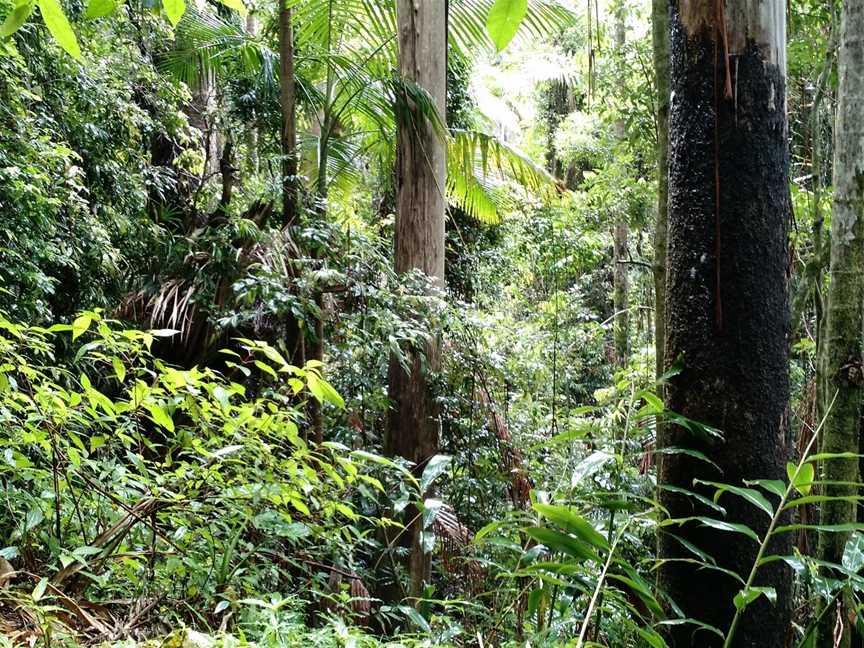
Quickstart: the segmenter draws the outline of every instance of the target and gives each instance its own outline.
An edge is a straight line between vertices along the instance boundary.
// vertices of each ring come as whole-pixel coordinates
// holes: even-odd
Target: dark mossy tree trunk
[[[657,180],[658,184],[657,211],[655,222],[653,271],[655,313],[654,321],[655,357],[656,374],[658,378],[663,374],[665,365],[665,325],[666,271],[668,212],[668,130],[670,87],[669,16],[669,0],[652,0],[652,33],[656,94]],[[662,386],[658,385],[658,390],[662,390]]]
[[[713,443],[676,425],[664,425],[660,446],[693,448],[704,452],[723,472],[681,453],[664,457],[659,476],[661,484],[692,490],[698,478],[740,485],[747,479],[784,479],[788,452],[788,228],[790,210],[785,92],[785,0],[764,0],[752,3],[693,0],[673,0],[671,11],[671,102],[669,128],[669,221],[666,365],[681,357],[684,367],[667,385],[667,400],[670,410],[723,431],[725,440]],[[658,583],[687,614],[726,632],[734,612],[733,598],[742,584],[721,572],[674,560],[695,558],[670,534],[674,533],[713,557],[720,567],[748,576],[759,547],[748,537],[690,523],[666,529],[658,541],[662,564]],[[761,597],[744,610],[733,645],[737,647],[784,648],[790,621],[790,571],[781,560],[761,567],[754,585],[773,587],[777,594],[776,605]],[[761,535],[766,531],[769,516],[742,499],[728,494],[719,501],[727,510],[726,521],[744,524]],[[720,515],[684,496],[661,490],[661,501],[673,518]],[[670,630],[671,646],[721,646],[722,640],[702,630],[693,638],[694,627],[679,626]],[[767,549],[769,554],[789,554],[788,540],[779,540]]]
[[[420,269],[436,286],[444,286],[445,233],[446,144],[431,123],[409,104],[403,109],[412,113],[411,118],[403,114],[398,121],[397,200],[394,265],[398,274]],[[417,354],[409,354],[407,372],[396,358],[391,358],[389,373],[389,393],[392,403],[389,429],[385,450],[391,456],[401,456],[415,463],[419,473],[439,448],[440,421],[430,389],[429,374],[438,370],[440,363],[440,351],[435,332],[431,333],[424,360]],[[399,40],[399,71],[403,78],[420,86],[429,94],[441,119],[445,117],[446,86],[447,6],[446,1],[397,0]],[[420,546],[422,528],[418,520],[411,525],[410,592],[414,597],[422,592],[424,582],[428,581],[431,565],[430,558]]]
[[[833,175],[834,195],[831,224],[830,270],[824,343],[825,395],[826,408],[820,450],[824,453],[858,453],[864,373],[862,350],[862,328],[864,324],[864,120],[864,75],[864,0],[844,0],[838,66],[839,76],[838,103],[836,119]],[[853,484],[859,480],[858,458],[830,459],[821,463],[821,476],[826,482],[823,494],[834,497],[855,497],[859,489]],[[835,606],[825,614],[818,630],[817,646],[837,648],[850,645],[853,625],[849,623],[837,624]],[[834,500],[822,503],[820,523],[825,526],[856,522],[855,501]],[[819,533],[818,557],[825,562],[841,564],[848,533]],[[846,618],[855,611],[844,601]],[[842,626],[845,630],[837,641],[836,628]]]
[[[280,60],[280,91],[281,125],[280,141],[282,158],[281,165],[283,226],[291,260],[298,256],[291,232],[298,219],[298,180],[295,81],[294,68],[294,49],[292,19],[292,11],[286,0],[280,0],[278,31]],[[289,353],[289,361],[294,365],[302,367],[305,363],[304,339],[298,318],[292,314],[286,316],[286,346]],[[291,272],[296,274],[298,270],[297,265],[292,262],[289,266]]]

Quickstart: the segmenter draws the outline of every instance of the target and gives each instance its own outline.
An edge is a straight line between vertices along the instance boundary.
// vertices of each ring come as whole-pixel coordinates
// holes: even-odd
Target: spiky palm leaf
[[[204,76],[225,77],[233,72],[259,78],[264,84],[275,85],[278,56],[262,38],[252,35],[207,10],[200,10],[190,7],[177,27],[174,48],[167,52],[158,63],[161,70],[193,87]]]
[[[505,185],[515,183],[543,199],[551,199],[565,190],[549,172],[518,149],[490,134],[477,131],[459,130],[453,129],[451,133],[448,149],[448,192],[450,201],[478,220],[488,223],[500,222],[504,211],[510,204],[509,193],[503,190]]]

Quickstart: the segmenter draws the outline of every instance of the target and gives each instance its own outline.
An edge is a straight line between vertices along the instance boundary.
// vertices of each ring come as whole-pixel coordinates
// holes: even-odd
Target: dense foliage
[[[826,609],[849,600],[849,626],[864,629],[864,527],[854,519],[832,530],[818,524],[819,507],[832,500],[820,480],[819,427],[832,402],[818,399],[830,245],[833,128],[838,89],[839,5],[810,0],[789,5],[788,100],[792,205],[789,360],[793,443],[786,479],[730,484],[707,478],[683,493],[713,513],[672,520],[660,504],[657,460],[674,453],[710,467],[712,458],[688,447],[656,447],[657,426],[676,425],[702,439],[722,439],[722,431],[667,409],[662,388],[687,359],[668,358],[669,373],[657,380],[654,362],[658,120],[647,1],[450,0],[446,114],[438,116],[426,91],[398,76],[396,3],[390,0],[290,0],[296,106],[297,214],[284,213],[284,96],[279,7],[267,3],[166,0],[0,0],[0,285],[0,645],[227,646],[665,646],[668,628],[688,624],[696,635],[732,639],[736,620],[756,599],[777,597],[758,577],[761,565],[783,560],[796,574],[791,645],[809,646]],[[419,272],[396,273],[393,263],[398,128],[420,113],[448,146],[446,276],[441,286]],[[658,532],[672,534],[689,523],[759,546],[759,561],[740,580],[731,630],[691,619],[656,585]],[[391,358],[406,366],[434,340],[441,340],[441,369],[429,378],[440,421],[440,448],[421,466],[385,454],[392,410],[387,381]],[[408,528],[418,520],[433,569],[421,597],[410,596]],[[724,518],[727,500],[742,497],[771,521],[766,535]],[[819,531],[849,533],[838,565],[816,558]],[[692,563],[719,570],[712,557],[680,537]],[[794,535],[793,554],[772,555],[773,538]]]

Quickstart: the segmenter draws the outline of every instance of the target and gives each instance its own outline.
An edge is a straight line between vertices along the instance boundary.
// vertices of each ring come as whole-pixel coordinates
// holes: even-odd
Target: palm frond
[[[486,29],[486,18],[495,0],[459,0],[450,5],[450,43],[461,53],[469,58],[478,51],[495,51]],[[557,0],[528,0],[528,11],[514,39],[515,44],[526,40],[546,38],[558,34],[575,23],[578,17],[573,11]]]
[[[261,38],[251,35],[239,27],[223,20],[212,12],[189,7],[177,27],[174,47],[162,57],[159,63],[160,70],[190,85],[194,85],[207,76],[223,78],[235,72],[259,77],[267,83],[272,83],[277,69],[278,57]]]
[[[483,222],[491,223],[500,222],[502,209],[508,204],[508,199],[500,191],[504,184],[515,182],[528,191],[544,200],[550,200],[565,191],[560,182],[540,165],[536,163],[521,151],[490,134],[477,131],[460,130],[454,129],[451,133],[448,149],[448,193],[451,201],[471,216]]]

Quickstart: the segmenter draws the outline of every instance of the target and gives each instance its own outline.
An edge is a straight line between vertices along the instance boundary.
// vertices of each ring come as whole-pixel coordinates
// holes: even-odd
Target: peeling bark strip
[[[864,0],[846,0],[843,4],[843,13],[838,67],[839,79],[833,170],[834,199],[832,207],[830,275],[825,333],[825,400],[833,405],[825,415],[820,452],[835,453],[858,453],[862,403],[862,345],[861,332],[864,325],[864,124],[860,118],[864,109],[864,15]],[[857,494],[859,488],[849,485],[859,481],[858,458],[822,461],[821,476],[826,482],[823,494],[834,497],[849,497]],[[826,612],[818,629],[816,645],[844,648],[850,645],[853,623],[837,623],[836,606]],[[856,521],[856,504],[848,501],[830,501],[822,504],[820,524],[842,524]],[[848,533],[820,533],[817,556],[824,561],[841,564]],[[848,600],[843,600],[844,616],[855,613]],[[837,626],[845,629],[838,641],[834,639]],[[826,576],[837,577],[828,570]]]
[[[446,150],[445,143],[423,116],[415,114],[411,124],[399,119],[397,174],[397,212],[395,230],[395,271],[400,274],[419,268],[440,287],[444,282]],[[396,358],[391,358],[389,370],[389,395],[392,401],[389,430],[385,450],[390,456],[400,456],[414,462],[421,473],[426,461],[439,450],[440,423],[428,382],[428,371],[437,371],[440,366],[440,351],[436,340],[427,346],[425,366],[418,354],[409,358],[410,371],[406,372]],[[399,34],[399,67],[402,77],[419,85],[429,93],[442,120],[445,115],[446,85],[446,1],[396,0]],[[420,523],[415,521],[411,534],[411,594],[418,597],[430,573],[430,560],[420,545]]]
[[[714,0],[673,0],[671,17],[672,95],[669,128],[669,227],[666,367],[683,355],[684,370],[668,384],[667,399],[670,410],[723,430],[726,442],[711,444],[674,425],[664,426],[659,445],[694,448],[705,453],[723,470],[722,474],[684,454],[664,456],[659,476],[661,483],[693,490],[694,477],[741,485],[742,479],[785,479],[788,384],[787,339],[789,324],[787,284],[789,201],[785,103],[785,33],[783,0],[728,2],[725,9],[733,98],[725,98],[726,64]],[[726,631],[734,612],[733,599],[741,584],[724,574],[681,562],[666,562],[660,570],[659,583],[687,614]],[[790,619],[790,572],[780,561],[762,567],[755,584],[774,587],[779,599],[775,606],[763,598],[747,607],[735,636],[735,647],[783,648]],[[713,556],[719,566],[747,576],[758,546],[742,536],[691,525],[667,529]],[[760,534],[766,531],[768,516],[743,500],[727,494],[723,499],[728,521],[745,524]],[[717,518],[717,512],[696,507],[693,500],[661,490],[661,500],[673,518],[700,515]],[[677,647],[721,645],[719,638],[691,627],[670,628],[670,645]],[[694,558],[678,541],[665,532],[659,538],[660,559]],[[788,539],[769,548],[770,555],[789,552]],[[716,326],[716,305],[722,299],[722,330]]]

